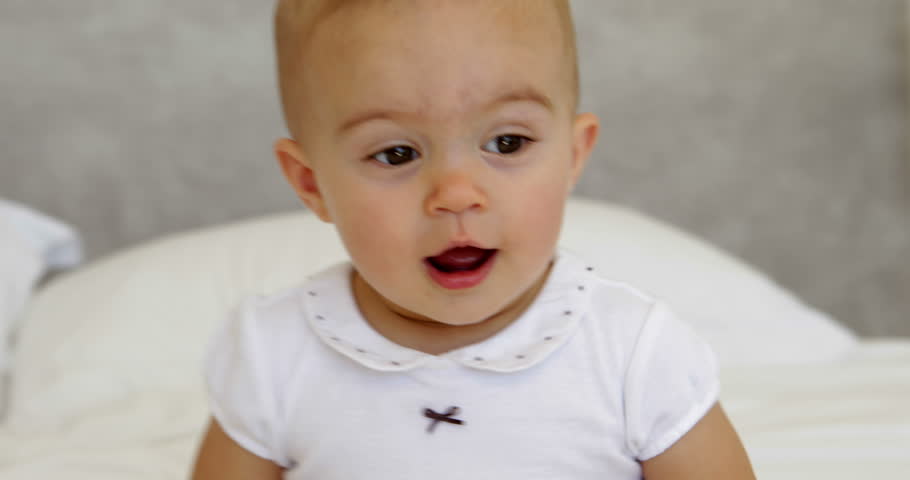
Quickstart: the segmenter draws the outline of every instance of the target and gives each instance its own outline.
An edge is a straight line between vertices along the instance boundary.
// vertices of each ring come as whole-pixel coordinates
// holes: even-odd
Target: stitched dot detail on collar
[[[584,316],[587,296],[594,284],[588,284],[586,269],[591,272],[596,268],[579,262],[569,255],[559,257],[553,269],[553,273],[540,294],[547,302],[540,302],[537,309],[530,309],[524,323],[518,323],[498,338],[496,343],[466,347],[448,359],[473,369],[508,372],[521,370],[536,364],[556,350],[566,339],[570,338]],[[322,276],[314,277],[311,284],[303,287],[300,300],[312,327],[331,349],[371,369],[382,371],[395,371],[436,367],[436,363],[426,361],[429,355],[396,345],[369,328],[352,301],[349,280],[352,267],[348,264],[343,264]]]

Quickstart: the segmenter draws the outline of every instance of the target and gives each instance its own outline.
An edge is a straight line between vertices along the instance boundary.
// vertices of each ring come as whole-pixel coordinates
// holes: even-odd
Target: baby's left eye
[[[492,139],[482,147],[485,150],[492,153],[507,155],[512,154],[519,151],[528,143],[532,141],[530,138],[520,135],[501,135]]]

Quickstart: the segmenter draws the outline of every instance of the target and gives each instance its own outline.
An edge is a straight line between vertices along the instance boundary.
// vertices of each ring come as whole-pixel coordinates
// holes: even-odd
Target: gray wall
[[[904,3],[898,0],[575,0],[582,62],[584,106],[600,114],[605,126],[600,146],[579,190],[581,194],[630,205],[704,237],[759,267],[810,302],[867,335],[910,334],[910,165],[906,153]],[[298,206],[270,157],[270,140],[283,133],[275,94],[270,29],[271,2],[223,2],[211,0],[82,0],[78,1],[2,0],[0,16],[0,196],[22,201],[68,220],[81,229],[93,256],[166,233]]]

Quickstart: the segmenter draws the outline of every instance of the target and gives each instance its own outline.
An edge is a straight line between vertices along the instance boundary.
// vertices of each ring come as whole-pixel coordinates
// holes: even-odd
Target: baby
[[[620,479],[754,479],[744,448],[719,405],[717,370],[712,352],[664,304],[621,283],[605,280],[582,261],[556,248],[565,203],[595,143],[600,125],[593,114],[577,114],[578,79],[573,25],[567,0],[280,0],[276,17],[277,52],[284,113],[292,138],[276,141],[274,151],[288,181],[311,211],[336,227],[352,261],[314,275],[297,288],[247,301],[214,337],[206,369],[214,418],[197,457],[195,479]]]

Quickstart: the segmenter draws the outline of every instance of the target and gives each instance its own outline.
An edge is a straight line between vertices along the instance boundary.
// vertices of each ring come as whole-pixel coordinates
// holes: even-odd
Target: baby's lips
[[[475,287],[481,284],[488,275],[493,267],[498,250],[483,249],[478,247],[456,247],[446,251],[439,255],[425,259],[427,271],[431,279],[441,287],[450,290],[462,290]]]
[[[479,242],[472,240],[467,237],[459,237],[458,239],[450,241],[445,247],[439,250],[434,254],[427,257],[428,258],[435,258],[445,254],[452,250],[453,250],[465,247],[471,247],[482,250],[494,250],[486,247]]]
[[[490,250],[472,246],[459,247],[451,248],[439,255],[428,258],[435,265],[447,269],[468,269],[480,263],[490,255]]]

